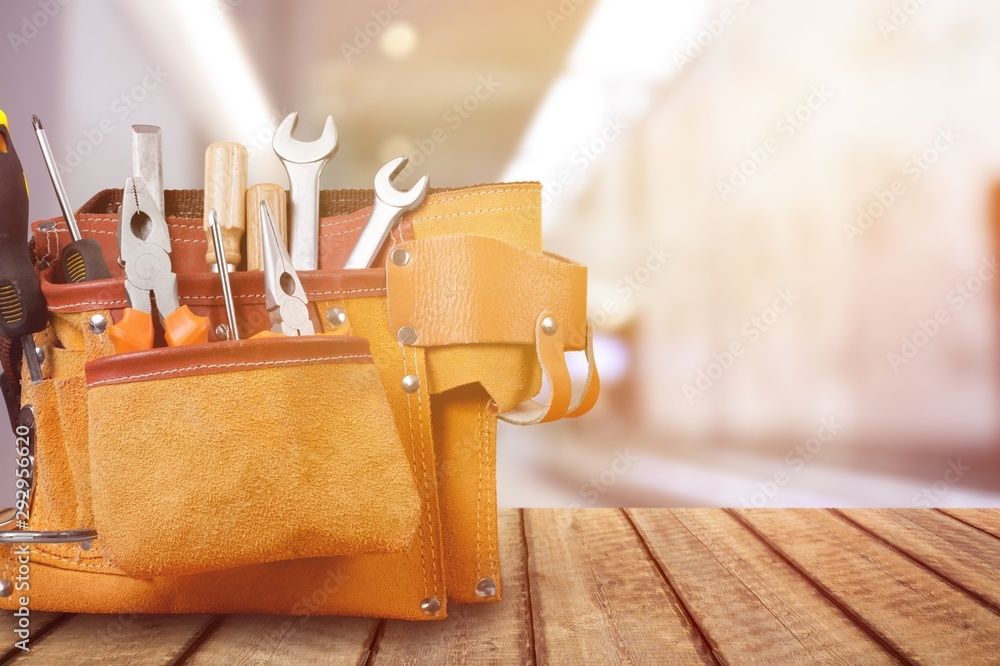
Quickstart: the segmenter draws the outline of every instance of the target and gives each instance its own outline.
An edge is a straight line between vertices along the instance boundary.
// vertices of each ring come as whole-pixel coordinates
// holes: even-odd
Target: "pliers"
[[[266,337],[274,335],[297,336],[315,335],[315,329],[309,316],[308,301],[300,280],[294,268],[284,245],[273,224],[269,208],[266,202],[260,201],[261,234],[263,249],[265,304],[272,325],[270,330],[258,334],[253,337]]]
[[[117,353],[151,349],[154,345],[154,328],[152,318],[153,296],[168,346],[208,343],[209,319],[192,314],[188,306],[180,306],[176,277],[170,262],[171,243],[165,217],[140,178],[128,178],[125,184],[118,233],[120,256],[124,264],[126,278],[125,285],[129,305],[118,324],[109,327],[108,331]]]

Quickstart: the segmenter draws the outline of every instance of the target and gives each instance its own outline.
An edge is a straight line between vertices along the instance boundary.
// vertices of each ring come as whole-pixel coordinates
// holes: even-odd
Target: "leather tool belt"
[[[22,459],[18,516],[0,529],[0,580],[14,580],[25,541],[30,541],[30,604],[36,610],[112,613],[242,613],[358,615],[419,620],[445,618],[448,604],[500,601],[495,472],[497,420],[526,425],[582,415],[594,404],[599,388],[586,313],[586,268],[541,250],[541,185],[514,183],[434,191],[394,229],[373,269],[340,269],[371,211],[372,191],[324,191],[321,196],[320,269],[300,272],[316,330],[324,335],[219,341],[198,345],[116,354],[106,332],[127,305],[116,237],[122,190],[103,190],[82,208],[77,218],[84,236],[99,240],[113,278],[76,284],[57,283],[59,250],[71,240],[62,217],[32,224],[33,251],[48,306],[49,326],[34,338],[45,356],[40,384],[21,377],[19,341],[3,340],[0,348]],[[181,303],[216,326],[226,320],[218,276],[208,271],[200,191],[167,191],[165,204]],[[239,326],[247,332],[269,328],[260,271],[230,274]],[[574,397],[564,355],[569,351],[585,351],[591,368],[585,387]],[[0,599],[0,608],[14,609],[22,591]],[[545,377],[546,399],[535,400]]]

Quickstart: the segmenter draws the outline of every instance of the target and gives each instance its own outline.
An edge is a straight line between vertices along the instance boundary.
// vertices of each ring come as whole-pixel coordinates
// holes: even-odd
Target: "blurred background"
[[[504,180],[542,180],[547,249],[587,264],[604,396],[593,412],[582,419],[525,429],[501,427],[498,446],[499,503],[506,506],[1000,506],[1000,338],[998,334],[1000,217],[1000,4],[974,0],[807,0],[366,0],[347,4],[306,0],[7,0],[0,11],[5,43],[0,46],[0,108],[6,109],[32,186],[32,219],[59,214],[29,127],[32,112],[41,115],[75,206],[130,176],[130,124],[163,125],[166,188],[200,188],[206,144],[224,139],[249,145],[251,182],[287,182],[270,146],[271,131],[288,112],[300,111],[299,136],[318,134],[326,114],[335,116],[341,149],[322,177],[324,188],[368,187],[378,166],[399,153],[411,156],[411,180],[427,171],[438,188]]]

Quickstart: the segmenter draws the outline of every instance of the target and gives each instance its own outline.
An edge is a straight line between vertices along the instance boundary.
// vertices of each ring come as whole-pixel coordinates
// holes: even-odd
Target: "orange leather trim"
[[[535,344],[535,331],[540,311],[547,311],[553,314],[564,330],[563,338],[569,350],[581,350],[585,347],[587,268],[554,255],[537,253],[490,237],[474,235],[456,235],[430,238],[397,244],[409,251],[410,259],[403,267],[389,262],[387,269],[388,298],[390,322],[394,330],[411,325],[417,332],[416,346],[426,347],[480,343],[505,344]]]
[[[593,325],[588,322],[587,333],[587,343],[585,352],[588,363],[588,374],[582,394],[576,403],[570,407],[565,418],[575,418],[583,415],[590,411],[596,403],[600,393],[601,383],[593,351]]]
[[[215,374],[262,367],[336,363],[373,363],[368,342],[365,338],[342,336],[309,336],[305,337],[278,337],[220,342],[208,344],[155,349],[125,354],[117,354],[90,361],[84,367],[88,387],[197,375]]]

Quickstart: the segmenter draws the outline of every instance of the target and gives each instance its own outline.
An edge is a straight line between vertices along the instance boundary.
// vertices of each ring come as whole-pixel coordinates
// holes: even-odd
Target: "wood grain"
[[[291,617],[251,615],[247,616],[228,616],[185,663],[201,666],[239,664],[252,664],[259,666],[294,664],[313,664],[327,666],[354,665],[364,663],[380,620],[366,618],[320,617]]]
[[[740,663],[750,655],[762,663],[845,663],[892,664],[897,662],[797,572],[733,517],[721,509],[690,509],[686,510],[632,510],[628,511],[643,538],[697,623],[705,633],[721,662]]]
[[[1000,617],[933,574],[828,510],[740,510],[735,513],[848,611],[857,621],[866,625],[905,659],[922,663],[988,663],[1000,653]]]
[[[969,524],[1000,539],[1000,509],[945,509],[940,511]]]
[[[853,509],[840,511],[847,517],[909,555],[948,580],[971,592],[1000,613],[1000,582],[997,565],[1000,561],[1000,541],[941,513],[923,510],[906,510],[894,511]]]
[[[246,221],[245,207],[246,203],[248,156],[247,150],[242,144],[230,142],[212,143],[206,150],[204,180],[204,212],[203,223],[208,243],[206,261],[210,267],[216,263],[212,234],[209,224],[209,211],[214,208],[219,216],[219,221],[227,263],[237,268],[241,265],[242,244]]]
[[[689,622],[680,605],[623,513],[615,509],[565,510],[525,510],[525,532],[528,545],[528,575],[538,663],[712,663],[708,649]]]
[[[128,664],[132,665],[163,664],[180,657],[214,620],[214,615],[74,615],[38,640],[32,640],[30,652],[17,655],[9,663],[23,663],[30,659],[42,664],[73,664],[77,666],[95,666],[107,664]]]
[[[498,516],[500,559],[502,563],[504,599],[502,603],[449,605],[449,617],[442,622],[428,623],[389,621],[374,651],[374,664],[532,664],[534,659],[530,605],[527,592],[525,547],[522,529],[522,518],[520,510],[502,510]]]
[[[287,249],[288,235],[287,212],[287,193],[280,185],[266,183],[255,185],[248,190],[246,196],[246,262],[248,271],[263,270],[263,255],[260,201],[266,202],[270,212],[272,223],[284,245]]]

